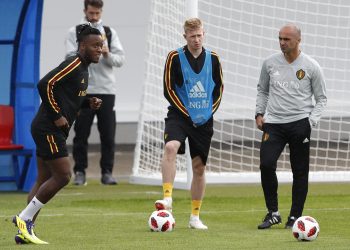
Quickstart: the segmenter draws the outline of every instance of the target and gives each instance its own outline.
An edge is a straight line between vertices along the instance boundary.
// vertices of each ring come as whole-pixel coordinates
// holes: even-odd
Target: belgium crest
[[[297,78],[300,80],[302,80],[305,76],[305,71],[304,71],[301,69],[299,69],[296,73]]]

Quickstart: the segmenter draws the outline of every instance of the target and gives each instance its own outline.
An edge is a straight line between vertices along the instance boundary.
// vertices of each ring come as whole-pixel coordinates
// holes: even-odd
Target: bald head
[[[294,24],[288,24],[284,26],[280,29],[280,33],[287,33],[297,38],[297,39],[301,39],[301,31],[299,27]]]
[[[280,29],[279,34],[279,41],[281,50],[285,55],[287,57],[295,58],[299,53],[299,44],[301,40],[301,33],[300,28],[293,24],[287,24]]]

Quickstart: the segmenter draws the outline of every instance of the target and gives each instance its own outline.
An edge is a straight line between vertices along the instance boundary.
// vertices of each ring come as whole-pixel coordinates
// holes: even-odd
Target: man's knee
[[[67,173],[65,174],[62,173],[58,174],[53,174],[51,178],[53,179],[52,185],[54,185],[56,189],[60,189],[64,187],[69,184],[71,177],[71,173]]]
[[[167,142],[164,147],[164,154],[169,157],[170,156],[174,156],[172,157],[176,156],[178,150],[180,145],[180,142],[176,141],[169,141],[171,142]]]
[[[293,178],[296,179],[308,179],[308,177],[309,169],[307,168],[304,168],[300,169],[296,169],[292,170],[293,174]]]
[[[50,162],[49,165],[52,171],[52,176],[58,184],[62,187],[68,184],[70,181],[72,174],[69,159],[68,161],[68,157],[62,157],[64,158],[59,158]]]
[[[260,165],[260,169],[261,173],[267,174],[271,174],[275,172],[276,172],[276,168],[277,166],[272,163],[268,164],[265,164],[261,163]]]
[[[64,174],[62,177],[62,185],[65,186],[69,184],[70,180],[72,177],[72,173],[71,172]]]
[[[277,162],[274,160],[270,158],[261,158],[260,161],[260,170],[265,170],[267,171],[276,170]]]
[[[193,175],[199,176],[200,177],[204,175],[205,171],[205,165],[203,163],[202,159],[198,156],[193,159],[192,158],[192,163]]]

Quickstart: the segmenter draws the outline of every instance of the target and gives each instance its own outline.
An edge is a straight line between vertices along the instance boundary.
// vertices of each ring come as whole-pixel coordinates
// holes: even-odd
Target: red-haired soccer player
[[[192,205],[192,209],[189,222],[189,227],[195,229],[208,229],[199,218],[200,210],[205,190],[205,167],[210,147],[211,139],[213,135],[213,115],[217,110],[220,104],[223,90],[222,71],[218,55],[214,52],[203,47],[204,34],[203,25],[200,19],[194,18],[185,21],[184,28],[184,37],[187,43],[184,47],[171,51],[168,55],[165,66],[164,75],[164,95],[170,104],[165,122],[164,140],[165,144],[162,165],[163,199],[156,201],[155,205],[158,210],[163,209],[172,210],[172,192],[176,169],[176,157],[177,153],[184,153],[185,146],[184,145],[186,138],[188,138],[192,163],[193,178],[191,187]]]

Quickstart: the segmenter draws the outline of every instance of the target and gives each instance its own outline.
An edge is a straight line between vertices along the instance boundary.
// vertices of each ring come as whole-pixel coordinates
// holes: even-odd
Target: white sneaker
[[[198,218],[200,217],[195,217],[191,216],[189,222],[189,228],[195,229],[206,230],[208,229],[208,227],[202,223],[202,221]]]
[[[172,200],[168,199],[164,199],[162,200],[158,200],[155,202],[155,206],[156,210],[169,210],[167,211],[172,212]]]

